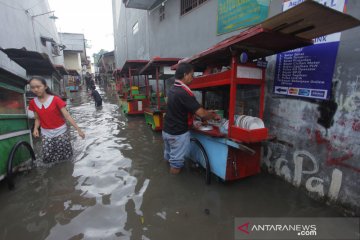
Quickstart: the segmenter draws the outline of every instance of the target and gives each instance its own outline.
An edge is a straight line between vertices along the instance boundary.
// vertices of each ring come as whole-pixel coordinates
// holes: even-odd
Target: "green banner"
[[[218,10],[217,33],[218,35],[234,31],[238,29],[254,25],[263,21],[268,17],[268,12],[270,0],[218,0]]]

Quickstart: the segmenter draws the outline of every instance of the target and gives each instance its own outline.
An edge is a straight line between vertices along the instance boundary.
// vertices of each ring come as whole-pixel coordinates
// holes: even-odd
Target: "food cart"
[[[266,56],[301,47],[312,45],[312,39],[318,37],[347,29],[359,25],[359,21],[350,16],[331,9],[312,1],[306,1],[285,12],[268,19],[262,23],[225,40],[202,52],[179,62],[187,62],[192,64],[197,72],[202,72],[203,75],[196,77],[190,85],[191,89],[201,94],[201,102],[207,109],[216,108],[223,110],[225,119],[220,123],[213,122],[211,126],[205,126],[195,121],[191,134],[191,146],[189,157],[206,170],[206,183],[210,183],[210,176],[212,172],[223,181],[235,180],[260,173],[261,147],[261,142],[266,141],[269,137],[268,129],[264,126],[262,121],[264,113]],[[328,16],[326,21],[319,21],[318,16]],[[331,26],[328,21],[337,23]]]
[[[116,91],[119,97],[122,97],[123,96],[123,92],[124,88],[123,90],[124,83],[123,78],[122,78],[120,73],[121,71],[121,69],[115,69],[112,74],[115,80],[116,88],[115,86],[116,90]]]
[[[27,83],[25,70],[7,58],[7,56],[0,51],[0,133],[0,180],[6,178],[10,189],[14,187],[13,177],[13,173],[29,166],[35,160],[35,156],[32,147],[31,131],[30,131],[26,112],[25,87]]]
[[[147,124],[151,126],[152,130],[157,131],[161,131],[163,127],[163,117],[165,113],[166,107],[165,96],[166,98],[165,89],[165,85],[166,81],[164,81],[163,89],[160,89],[159,82],[161,77],[163,80],[165,80],[173,76],[174,72],[169,68],[176,63],[181,59],[177,58],[166,58],[154,57],[140,72],[140,74],[146,75],[147,78],[151,76],[152,80],[155,76],[156,86],[156,91],[150,94],[150,106],[144,109],[145,119]]]
[[[148,107],[150,102],[148,97],[149,95],[149,85],[147,79],[140,76],[139,71],[149,62],[146,60],[127,60],[123,66],[120,71],[117,72],[117,78],[122,78],[118,80],[123,82],[122,89],[122,93],[120,96],[120,104],[122,112],[129,115],[144,114],[144,108]]]

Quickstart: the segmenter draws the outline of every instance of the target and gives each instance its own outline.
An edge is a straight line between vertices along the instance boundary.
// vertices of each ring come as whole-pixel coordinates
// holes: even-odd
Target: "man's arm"
[[[205,109],[202,107],[201,107],[194,113],[198,116],[203,120],[209,120],[211,119],[220,120],[220,116],[218,115],[213,111],[209,111]]]

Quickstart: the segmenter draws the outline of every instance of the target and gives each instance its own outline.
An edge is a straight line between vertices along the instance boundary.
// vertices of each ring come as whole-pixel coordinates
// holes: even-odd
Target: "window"
[[[209,0],[181,0],[181,15],[183,15],[188,12],[202,4],[207,1]]]
[[[159,9],[160,22],[164,20],[165,16],[165,5],[161,5]]]
[[[133,28],[133,34],[136,34],[139,30],[139,25],[137,21],[133,26],[132,30]]]

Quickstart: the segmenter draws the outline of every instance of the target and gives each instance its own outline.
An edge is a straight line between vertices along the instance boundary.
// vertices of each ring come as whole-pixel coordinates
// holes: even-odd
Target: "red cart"
[[[146,75],[149,81],[155,79],[156,83],[156,90],[154,93],[150,93],[150,106],[144,109],[145,119],[147,124],[151,126],[152,130],[157,131],[161,131],[163,127],[163,119],[166,109],[166,104],[165,99],[166,95],[165,92],[166,86],[165,88],[166,79],[173,77],[174,73],[169,67],[177,63],[181,59],[177,58],[166,58],[154,57],[140,72],[140,74]],[[161,90],[159,84],[160,79],[164,80],[163,88]]]
[[[124,65],[118,73],[118,77],[122,83],[122,94],[120,97],[120,102],[121,110],[126,114],[132,115],[144,113],[144,109],[148,107],[150,103],[149,98],[149,85],[146,78],[140,76],[139,71],[149,62],[146,60],[127,60]]]
[[[263,57],[297,48],[311,45],[313,38],[343,30],[359,25],[359,21],[352,17],[312,1],[305,2],[285,12],[271,18],[258,25],[225,40],[202,52],[182,61],[192,64],[197,72],[202,72],[202,76],[195,77],[190,87],[195,92],[205,108],[212,109],[216,108],[222,110],[227,121],[203,127],[196,122],[191,133],[192,140],[189,157],[199,165],[206,169],[206,182],[210,183],[210,172],[214,174],[224,181],[239,179],[256,174],[260,172],[261,142],[268,139],[268,130],[262,123],[264,109],[265,77],[266,62]],[[319,16],[327,16],[326,19],[319,20]],[[331,26],[328,22],[337,23]],[[258,124],[253,124],[254,120]]]

